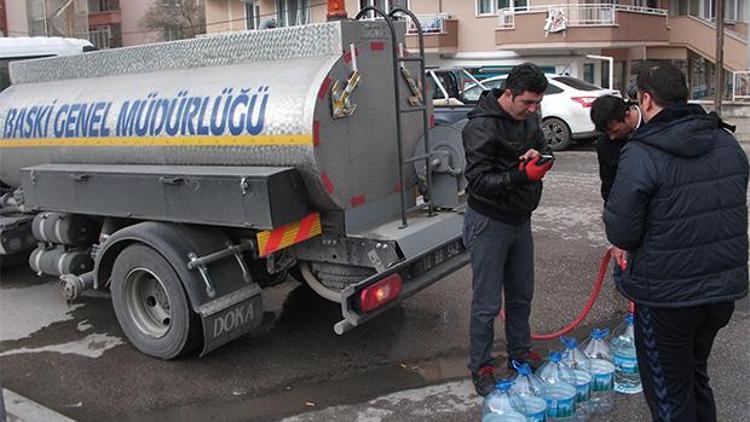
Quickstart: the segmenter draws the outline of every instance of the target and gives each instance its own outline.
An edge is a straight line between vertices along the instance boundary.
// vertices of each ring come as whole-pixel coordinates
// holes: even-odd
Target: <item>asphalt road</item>
[[[308,289],[292,281],[263,293],[267,308],[262,329],[203,357],[169,362],[148,358],[129,346],[117,324],[107,294],[96,293],[69,307],[62,301],[54,279],[38,277],[22,268],[0,273],[0,382],[2,386],[68,417],[82,421],[119,420],[186,420],[253,421],[258,420],[327,421],[476,420],[480,403],[473,393],[465,369],[471,284],[469,268],[463,268],[374,321],[341,336],[334,335],[332,325],[340,319],[339,307],[313,295]],[[533,220],[536,249],[536,293],[531,321],[535,331],[545,332],[559,328],[575,317],[586,301],[607,242],[603,236],[596,159],[589,147],[559,154],[554,170],[547,177],[542,203]],[[721,420],[745,420],[750,402],[749,330],[746,305],[719,336],[711,366]],[[583,339],[594,326],[613,326],[624,316],[625,304],[608,280],[594,308],[576,335]],[[617,410],[604,420],[628,421],[647,418],[641,396],[619,397]],[[496,349],[502,360],[505,334],[498,323]],[[559,346],[555,341],[537,344],[540,351]]]

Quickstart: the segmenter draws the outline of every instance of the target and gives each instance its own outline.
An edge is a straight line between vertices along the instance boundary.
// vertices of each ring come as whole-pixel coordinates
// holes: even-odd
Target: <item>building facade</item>
[[[572,75],[608,87],[624,90],[644,60],[668,60],[682,67],[687,74],[693,98],[710,97],[715,91],[715,0],[345,0],[349,15],[353,16],[366,6],[374,6],[387,11],[394,7],[407,7],[419,16],[425,36],[428,64],[438,66],[460,66],[468,69],[480,78],[505,73],[513,65],[526,61],[536,62],[549,72]],[[172,9],[195,5],[205,27],[199,32],[216,33],[229,31],[256,30],[326,21],[326,4],[325,0],[0,0],[0,30],[6,36],[63,36],[89,38],[97,48],[111,48],[181,38],[194,20],[176,21],[166,18],[163,27],[153,23],[147,28],[144,21],[149,10],[155,5]],[[725,0],[724,66],[728,84],[724,89],[729,92],[733,72],[750,70],[749,41],[750,3],[746,0]],[[409,35],[407,48],[417,48],[416,36]]]
[[[713,95],[715,68],[715,0],[518,0],[346,0],[347,10],[352,17],[365,6],[371,5],[387,10],[396,6],[407,7],[419,16],[425,35],[428,64],[439,66],[458,66],[472,69],[480,78],[504,73],[513,65],[526,61],[533,61],[549,72],[565,73],[608,87],[617,89],[624,90],[644,60],[668,60],[682,67],[688,76],[693,98],[701,98]],[[324,1],[308,0],[205,0],[208,33],[254,29],[325,21],[326,6]],[[731,83],[731,72],[750,69],[749,40],[748,27],[750,8],[746,0],[725,0],[724,68],[728,72],[726,80]],[[417,47],[416,36],[409,36],[408,48]]]
[[[80,38],[88,38],[97,48],[103,49],[142,44],[185,37],[186,29],[194,30],[200,28],[199,33],[205,32],[205,20],[203,0],[0,0],[0,29],[4,36],[56,36]],[[146,26],[146,16],[154,6],[163,9],[151,19],[151,27]],[[159,19],[163,19],[163,25],[159,25]],[[3,12],[7,18],[3,22]],[[188,13],[196,16],[186,16]]]
[[[86,36],[88,31],[88,0],[4,0],[3,6],[6,22],[4,36],[56,36],[81,38]]]

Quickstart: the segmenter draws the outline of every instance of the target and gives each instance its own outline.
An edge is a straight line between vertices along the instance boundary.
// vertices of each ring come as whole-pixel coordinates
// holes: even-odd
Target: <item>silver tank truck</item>
[[[0,179],[7,191],[0,201],[0,237],[19,238],[36,246],[28,261],[34,272],[58,277],[69,301],[90,288],[109,288],[118,322],[132,344],[146,354],[167,360],[194,352],[203,354],[258,327],[262,316],[261,289],[293,278],[306,283],[321,296],[341,304],[342,320],[333,327],[339,335],[383,312],[465,264],[468,259],[460,239],[464,205],[463,154],[457,128],[429,126],[431,107],[422,88],[423,67],[418,50],[410,54],[404,49],[405,21],[393,21],[394,42],[388,21],[342,21],[285,28],[215,35],[182,41],[93,52],[77,56],[12,63],[11,86],[0,94]]]

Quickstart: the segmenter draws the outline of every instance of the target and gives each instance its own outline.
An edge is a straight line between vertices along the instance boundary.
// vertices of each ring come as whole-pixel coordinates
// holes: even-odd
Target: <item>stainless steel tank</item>
[[[15,187],[20,185],[20,168],[46,163],[292,166],[300,169],[313,202],[321,209],[337,210],[354,208],[399,192],[396,128],[390,35],[385,23],[344,21],[286,28],[215,35],[197,39],[95,52],[77,56],[12,63],[11,71],[12,86],[0,94],[0,181]],[[402,116],[404,158],[412,155],[421,133],[421,113],[407,113]],[[361,76],[347,103],[340,100],[345,88],[355,69]],[[408,97],[412,95],[406,79],[399,74],[402,108],[409,109]],[[413,167],[405,166],[408,181],[415,180]],[[343,116],[334,118],[333,107],[337,105]],[[418,66],[410,64],[411,75],[418,76]],[[403,41],[404,25],[399,25],[399,41]]]

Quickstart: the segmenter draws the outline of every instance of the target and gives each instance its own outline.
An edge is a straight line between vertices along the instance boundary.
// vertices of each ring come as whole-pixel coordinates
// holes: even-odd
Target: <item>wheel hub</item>
[[[156,338],[163,337],[169,330],[172,319],[170,303],[166,290],[161,280],[150,270],[143,268],[138,268],[132,270],[127,276],[125,282],[125,295],[131,319],[141,332],[145,335]]]

